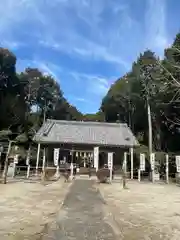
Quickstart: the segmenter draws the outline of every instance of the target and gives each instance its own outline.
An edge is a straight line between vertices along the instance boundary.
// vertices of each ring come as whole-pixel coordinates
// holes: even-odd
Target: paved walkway
[[[69,193],[65,199],[64,204],[59,213],[54,227],[50,227],[47,231],[47,235],[42,238],[44,240],[105,240],[116,240],[115,234],[112,229],[104,220],[102,208],[103,204],[103,200],[99,192],[98,193],[94,187],[93,189],[93,181],[87,180],[81,180],[79,179],[74,181]]]

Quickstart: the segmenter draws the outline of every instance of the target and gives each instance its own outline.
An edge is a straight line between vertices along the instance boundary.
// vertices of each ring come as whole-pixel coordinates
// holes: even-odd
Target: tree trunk
[[[8,149],[7,152],[5,161],[4,165],[3,180],[3,184],[6,184],[7,180],[7,175],[8,169],[9,159],[8,158],[10,153],[12,142],[13,141],[9,141]]]

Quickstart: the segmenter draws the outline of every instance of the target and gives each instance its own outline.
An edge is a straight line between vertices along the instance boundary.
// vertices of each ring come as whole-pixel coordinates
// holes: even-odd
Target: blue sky
[[[0,33],[1,45],[10,49],[17,55],[17,70],[20,71],[27,67],[38,67],[44,72],[53,75],[60,84],[66,98],[82,112],[96,112],[100,106],[102,100],[112,83],[130,69],[132,62],[136,59],[140,52],[148,48],[152,49],[158,56],[163,56],[163,49],[172,43],[173,39],[180,28],[180,21],[179,16],[180,2],[177,0],[0,0],[0,14],[1,18]]]

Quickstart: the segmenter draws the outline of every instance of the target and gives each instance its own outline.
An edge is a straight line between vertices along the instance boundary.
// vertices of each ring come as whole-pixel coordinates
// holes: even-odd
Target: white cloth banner
[[[99,147],[94,147],[94,169],[95,167],[97,172],[99,165]]]
[[[59,160],[59,151],[60,149],[59,148],[55,148],[54,151],[54,165],[57,166],[58,166]]]
[[[155,154],[153,153],[151,153],[150,157],[151,169],[154,170],[155,160]]]
[[[124,152],[124,156],[122,168],[123,171],[126,172],[127,166],[127,152]]]
[[[30,156],[28,155],[26,159],[26,165],[29,165],[30,161]]]
[[[176,156],[175,159],[176,157],[176,168],[178,173],[180,173],[180,156]]]
[[[18,164],[18,157],[19,157],[17,153],[14,157],[14,163],[17,164]]]
[[[108,167],[111,171],[113,168],[113,153],[108,153]]]
[[[140,169],[141,171],[145,171],[145,154],[141,153],[140,156]]]

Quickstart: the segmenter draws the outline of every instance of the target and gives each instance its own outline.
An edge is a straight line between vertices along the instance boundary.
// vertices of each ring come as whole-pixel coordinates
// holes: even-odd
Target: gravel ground
[[[129,181],[128,184],[128,189],[122,189],[122,183],[118,182],[119,183],[115,182],[111,184],[103,184],[97,185],[108,206],[109,212],[107,215],[108,218],[112,218],[117,224],[121,232],[120,239],[134,240],[147,239],[160,240],[158,239],[169,240],[176,240],[180,239],[180,189],[178,186],[169,184],[169,185],[145,182]]]
[[[44,225],[50,222],[55,218],[58,211],[61,206],[70,184],[64,183],[63,179],[52,183],[46,182],[46,185],[43,185],[39,182],[33,182],[29,183],[20,181],[21,182],[10,182],[5,185],[1,184],[0,186],[1,190],[0,207],[0,239],[5,240],[17,240],[36,239],[44,228]]]
[[[104,215],[104,202],[99,192],[93,185],[95,181],[79,179],[75,180],[71,188],[57,217],[56,222],[48,227],[44,233],[44,237],[40,239],[47,240],[94,240],[115,240],[116,236],[114,231],[110,223],[108,224],[106,219]]]

